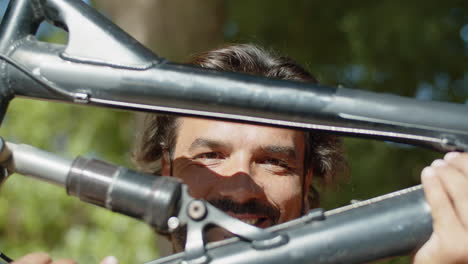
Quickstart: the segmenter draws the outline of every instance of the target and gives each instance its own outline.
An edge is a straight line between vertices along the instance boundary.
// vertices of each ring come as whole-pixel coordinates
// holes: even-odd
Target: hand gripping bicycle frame
[[[9,101],[16,96],[140,111],[147,111],[239,121],[302,129],[311,129],[343,135],[393,141],[421,146],[444,152],[468,150],[468,125],[467,106],[440,102],[424,102],[398,96],[264,78],[234,73],[222,73],[169,62],[155,55],[90,7],[80,1],[66,0],[11,0],[0,28],[0,119],[4,116]],[[427,240],[432,232],[430,211],[420,186],[414,187],[327,212],[317,209],[299,219],[265,229],[256,228],[230,217],[203,201],[194,199],[188,195],[186,186],[173,179],[142,174],[99,161],[80,158],[70,161],[30,147],[1,141],[0,162],[10,172],[17,172],[33,176],[66,187],[68,193],[81,199],[143,220],[164,233],[187,225],[187,238],[186,251],[150,263],[318,263],[358,263],[411,252]],[[68,43],[64,45],[41,42],[34,37],[40,23],[45,20],[68,31]],[[230,239],[206,245],[201,231],[208,224],[219,225],[238,236]]]

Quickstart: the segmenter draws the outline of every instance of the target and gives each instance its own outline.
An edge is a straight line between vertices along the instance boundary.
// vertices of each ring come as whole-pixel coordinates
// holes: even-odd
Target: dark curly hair
[[[277,56],[272,53],[251,44],[238,44],[224,47],[202,53],[192,58],[189,64],[209,69],[250,74],[279,79],[306,82],[315,84],[319,81],[293,60],[287,57]],[[178,123],[178,116],[151,114],[147,114],[144,121],[142,132],[137,139],[133,156],[133,160],[138,169],[147,173],[160,174],[162,155],[168,154],[167,160],[173,159],[173,152],[176,144]],[[305,150],[304,171],[313,170],[314,179],[320,179],[325,187],[336,182],[337,178],[346,166],[342,150],[341,140],[336,136],[313,131],[305,131]],[[318,194],[314,188],[310,188],[309,199],[311,206],[318,206]]]

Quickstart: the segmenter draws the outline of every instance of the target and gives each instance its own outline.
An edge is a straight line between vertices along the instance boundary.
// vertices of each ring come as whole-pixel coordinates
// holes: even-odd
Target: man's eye
[[[276,158],[267,158],[269,159],[265,159],[261,162],[264,164],[273,166],[278,167],[280,167],[286,169],[290,169],[290,167],[287,162],[284,161]]]
[[[202,153],[195,156],[194,158],[197,159],[207,160],[216,159],[222,159],[223,157],[223,155],[221,153],[217,152],[205,152],[207,153]]]

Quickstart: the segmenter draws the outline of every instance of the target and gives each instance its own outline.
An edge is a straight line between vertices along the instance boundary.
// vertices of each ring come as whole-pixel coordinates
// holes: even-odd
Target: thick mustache
[[[229,199],[215,199],[209,201],[212,205],[221,210],[225,212],[231,212],[237,214],[245,214],[264,215],[273,220],[273,223],[276,224],[278,220],[279,216],[279,210],[267,204],[261,202],[255,199],[246,201],[245,203],[239,203]]]

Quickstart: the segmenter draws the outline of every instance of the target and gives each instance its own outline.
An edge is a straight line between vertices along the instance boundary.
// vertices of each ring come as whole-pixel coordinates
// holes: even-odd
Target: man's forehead
[[[304,133],[301,131],[290,129],[259,125],[249,124],[234,122],[184,117],[179,119],[178,133],[177,142],[184,141],[189,141],[193,142],[201,138],[221,142],[230,142],[242,144],[244,143],[256,145],[262,145],[266,146],[271,145],[286,145],[298,147],[302,147],[304,144]]]

